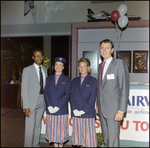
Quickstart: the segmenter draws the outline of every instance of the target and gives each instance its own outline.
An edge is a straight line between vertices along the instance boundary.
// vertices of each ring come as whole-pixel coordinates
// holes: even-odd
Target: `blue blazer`
[[[71,93],[70,101],[71,107],[71,115],[74,116],[73,110],[77,109],[78,111],[82,110],[86,113],[80,116],[82,117],[79,118],[94,118],[96,117],[95,104],[97,88],[97,79],[93,77],[88,74],[84,79],[84,80],[81,86],[81,76],[79,76],[75,78],[72,80]],[[78,115],[77,117],[79,117]]]
[[[50,76],[46,79],[46,85],[44,91],[44,97],[46,104],[46,112],[47,114],[56,115],[61,115],[68,114],[68,103],[70,95],[71,85],[71,79],[67,76],[62,73],[59,78],[56,86],[55,83],[55,74],[54,74]],[[60,108],[61,109],[57,112],[52,114],[49,112],[47,107],[49,107],[50,106],[54,107],[56,106]]]

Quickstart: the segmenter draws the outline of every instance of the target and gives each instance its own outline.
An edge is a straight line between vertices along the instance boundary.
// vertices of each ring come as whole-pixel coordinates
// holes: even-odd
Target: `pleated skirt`
[[[96,135],[95,122],[95,118],[81,118],[73,117],[73,121],[72,136],[72,145],[76,145],[78,146],[80,145],[84,147],[97,147],[97,139]]]
[[[48,115],[47,113],[46,120],[46,139],[50,142],[48,143],[54,142],[62,144],[68,140],[69,140],[69,130],[68,125],[69,127],[68,120],[68,114],[64,115]]]

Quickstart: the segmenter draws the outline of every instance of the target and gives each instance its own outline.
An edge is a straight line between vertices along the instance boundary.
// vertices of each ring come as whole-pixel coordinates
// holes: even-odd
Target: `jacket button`
[[[57,99],[58,101],[58,98]]]

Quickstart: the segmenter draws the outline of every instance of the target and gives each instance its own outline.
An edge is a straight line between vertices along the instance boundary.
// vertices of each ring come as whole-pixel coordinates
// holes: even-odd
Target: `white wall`
[[[36,25],[34,25],[34,24],[31,12],[25,16],[24,15],[24,1],[1,1],[1,36],[3,37],[12,36],[10,37],[17,36],[31,36],[60,35],[71,35],[71,24],[74,22],[87,22],[87,9],[90,8],[96,13],[100,13],[100,10],[104,10],[110,13],[115,9],[119,9],[117,8],[122,4],[126,4],[128,8],[127,14],[130,15],[136,15],[140,16],[142,20],[149,20],[149,1],[131,1],[117,2],[95,3],[91,3],[91,1],[37,1],[36,16]]]
[[[133,51],[136,50],[142,51],[143,50],[149,50],[149,28],[127,28],[126,30],[122,31],[122,35],[121,39],[117,40],[117,35],[120,39],[120,35],[121,31],[119,29],[118,31],[118,35],[115,29],[79,29],[78,34],[78,58],[79,60],[82,56],[83,58],[83,51],[96,51],[97,53],[97,61],[96,58],[92,59],[94,64],[93,67],[95,66],[98,67],[97,65],[102,62],[99,60],[100,54],[99,44],[101,40],[107,39],[107,38],[113,41],[114,43],[114,58],[116,58],[116,54],[117,48],[119,52],[120,51],[131,51],[131,65],[130,82],[149,82],[149,54],[148,57],[147,64],[148,72],[146,73],[133,73]],[[93,73],[91,75],[97,78],[97,72]],[[119,50],[118,47],[118,41],[120,41],[120,45]]]
[[[130,15],[138,15],[144,20],[148,20],[149,18],[149,1],[135,1],[113,2],[113,1],[109,3],[91,3],[91,1],[37,1],[36,18],[36,22],[37,24],[44,23],[50,23],[71,22],[86,22],[87,8],[91,8],[95,13],[99,13],[101,11],[99,10],[104,10],[110,13],[115,9],[119,9],[117,8],[122,4],[126,4],[128,8],[127,14]],[[32,17],[31,12],[24,17],[24,1],[1,1],[1,25],[5,25],[24,24],[33,24],[33,20]]]

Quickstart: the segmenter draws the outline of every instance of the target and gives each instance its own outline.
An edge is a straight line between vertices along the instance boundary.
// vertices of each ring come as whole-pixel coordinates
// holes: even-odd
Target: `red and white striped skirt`
[[[95,126],[95,118],[83,118],[73,117],[73,121],[72,136],[72,145],[78,145],[76,146],[82,145],[84,147],[97,147],[97,140]]]
[[[48,115],[47,113],[46,120],[46,139],[50,142],[48,143],[54,142],[62,144],[66,141],[69,140],[69,133],[68,124],[69,126],[68,121],[68,114],[64,115]]]

